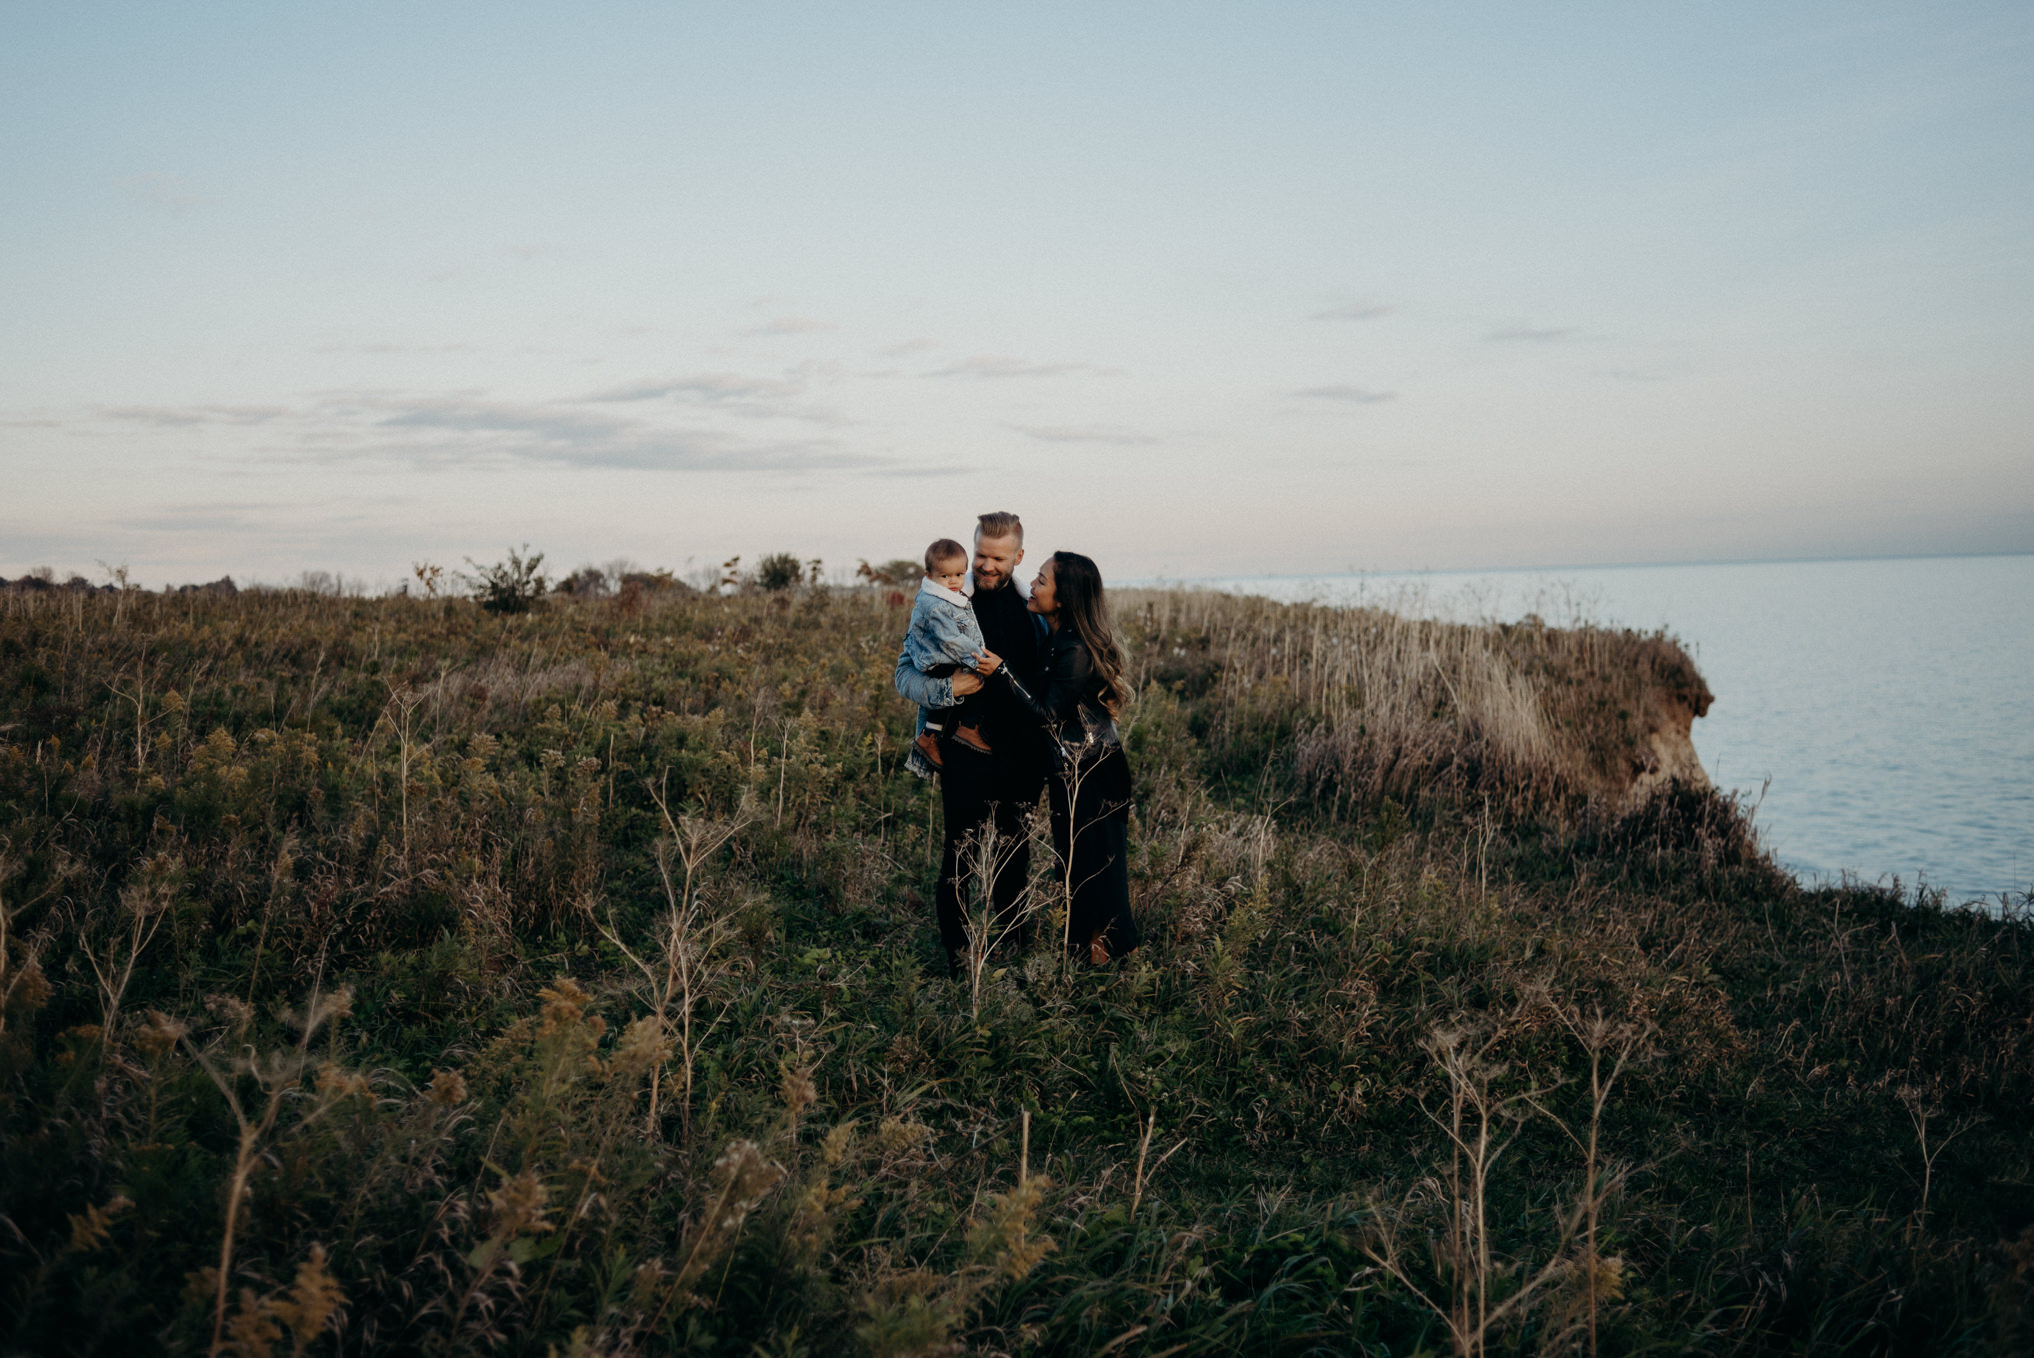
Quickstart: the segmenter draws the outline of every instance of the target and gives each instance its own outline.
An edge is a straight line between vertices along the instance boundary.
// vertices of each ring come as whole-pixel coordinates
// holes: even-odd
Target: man
[[[945,831],[936,896],[937,920],[951,970],[958,976],[969,942],[963,903],[964,876],[986,867],[999,938],[1014,926],[1028,878],[1030,848],[1025,819],[1043,790],[1049,767],[1041,733],[1002,683],[985,685],[982,676],[964,670],[942,679],[923,674],[900,652],[893,682],[899,695],[922,707],[947,707],[978,690],[984,753],[952,740],[944,742],[941,787]],[[1030,613],[1014,576],[1024,556],[1022,523],[1014,512],[981,514],[974,537],[972,607],[987,646],[1029,689],[1040,690],[1045,653],[1043,620]],[[991,863],[981,864],[976,846],[992,837],[995,848]]]

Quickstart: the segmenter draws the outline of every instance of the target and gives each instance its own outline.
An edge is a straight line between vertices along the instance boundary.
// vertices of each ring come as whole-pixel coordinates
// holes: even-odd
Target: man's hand
[[[994,675],[1003,663],[1000,657],[985,649],[974,656],[974,668],[976,673],[985,678]]]
[[[962,670],[953,674],[949,680],[953,696],[957,698],[964,697],[979,691],[984,685],[984,680],[978,673]]]

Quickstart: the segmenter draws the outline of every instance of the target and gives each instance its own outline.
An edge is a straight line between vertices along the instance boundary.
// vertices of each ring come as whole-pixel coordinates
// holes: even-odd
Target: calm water
[[[1828,881],[1842,876],[1947,889],[1952,900],[2022,894],[2034,886],[2034,555],[1597,568],[1542,571],[1265,578],[1208,582],[1284,599],[1379,603],[1448,617],[1511,620],[1536,611],[1550,623],[1588,621],[1673,632],[1693,652],[1717,699],[1692,734],[1703,764],[1719,785],[1761,797],[1755,819],[1769,848],[1805,881]]]

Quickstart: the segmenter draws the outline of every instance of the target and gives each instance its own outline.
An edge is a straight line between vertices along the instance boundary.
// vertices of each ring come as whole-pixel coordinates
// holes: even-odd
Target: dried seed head
[[[78,1251],[95,1249],[105,1241],[115,1220],[122,1214],[134,1206],[132,1200],[123,1195],[117,1195],[102,1206],[89,1205],[82,1214],[70,1214],[68,1218],[71,1230],[70,1249]]]
[[[299,1264],[292,1287],[286,1297],[269,1302],[268,1307],[293,1331],[299,1352],[324,1330],[346,1301],[343,1290],[327,1269],[327,1255],[322,1244],[313,1243],[309,1258]]]
[[[555,1228],[545,1218],[549,1190],[532,1170],[526,1169],[489,1195],[489,1200],[497,1215],[496,1229],[499,1234],[506,1236],[522,1236],[548,1233]]]
[[[794,1121],[817,1100],[817,1091],[811,1080],[811,1067],[794,1066],[786,1061],[782,1069],[781,1093],[787,1110]]]
[[[135,1031],[134,1040],[137,1047],[149,1058],[159,1058],[171,1051],[189,1031],[187,1024],[167,1016],[157,1010],[151,1009],[146,1012],[146,1020]]]
[[[315,1028],[350,1014],[355,992],[350,987],[341,987],[333,991],[314,997],[309,1012],[309,1026]]]
[[[558,978],[552,985],[541,990],[538,997],[543,1001],[539,1036],[550,1036],[576,1025],[593,997],[570,976]]]
[[[823,1142],[821,1151],[823,1162],[830,1167],[838,1166],[846,1156],[851,1147],[857,1131],[857,1120],[851,1119],[836,1125],[830,1130]]]
[[[435,1071],[427,1089],[427,1098],[432,1102],[443,1107],[453,1107],[465,1102],[468,1097],[468,1087],[462,1075],[455,1071],[441,1069]]]
[[[648,1309],[663,1290],[663,1286],[670,1273],[661,1257],[654,1257],[648,1261],[637,1266],[632,1277],[630,1287],[630,1301],[639,1308]]]
[[[205,1007],[236,1033],[245,1028],[252,1019],[254,1012],[250,1005],[236,997],[220,994],[206,996]]]
[[[170,907],[170,887],[160,880],[136,880],[122,887],[119,893],[119,902],[130,914],[145,919],[160,914]]]
[[[11,1015],[24,1014],[38,1010],[46,1004],[53,992],[38,963],[30,960],[19,968],[1,998],[0,1009]]]
[[[886,1152],[895,1153],[915,1149],[931,1135],[931,1128],[912,1120],[886,1116],[879,1126],[877,1134],[878,1145]]]
[[[742,1139],[732,1144],[715,1163],[714,1174],[724,1188],[722,1217],[717,1224],[720,1229],[733,1229],[784,1179],[785,1171],[766,1157],[756,1142]]]
[[[616,1074],[628,1077],[640,1077],[661,1066],[670,1054],[672,1044],[664,1034],[662,1022],[656,1016],[646,1016],[630,1022],[616,1049],[610,1066]]]
[[[319,1068],[315,1082],[317,1091],[333,1099],[370,1096],[371,1088],[368,1079],[358,1072],[329,1062]]]
[[[237,1358],[270,1358],[274,1351],[274,1345],[282,1338],[282,1331],[271,1312],[270,1304],[264,1302],[249,1288],[241,1291],[238,1307],[226,1326],[225,1348]]]
[[[988,1209],[969,1234],[969,1248],[975,1259],[1013,1281],[1027,1275],[1056,1245],[1050,1238],[1033,1234],[1036,1216],[1049,1182],[1042,1176],[1033,1176],[1005,1193],[989,1196]]]

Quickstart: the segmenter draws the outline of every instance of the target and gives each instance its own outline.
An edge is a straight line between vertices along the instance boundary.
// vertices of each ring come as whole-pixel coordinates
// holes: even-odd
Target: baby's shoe
[[[943,769],[943,759],[936,734],[929,730],[918,735],[914,741],[915,747],[935,769]]]
[[[982,737],[977,726],[963,724],[958,726],[954,733],[954,739],[969,749],[982,754],[992,754],[991,747]]]

